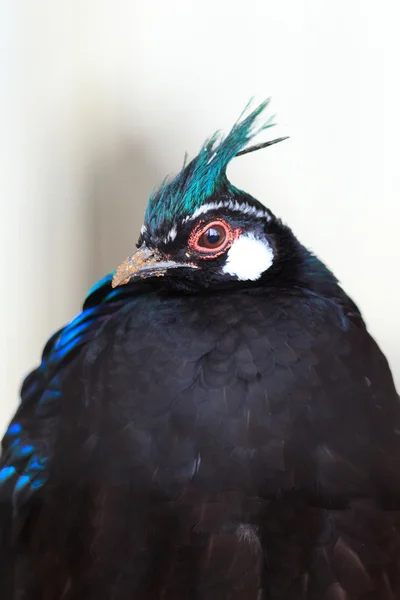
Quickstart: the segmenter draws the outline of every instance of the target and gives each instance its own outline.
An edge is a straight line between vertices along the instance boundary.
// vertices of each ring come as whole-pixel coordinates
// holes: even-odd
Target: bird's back
[[[153,294],[138,297],[108,321],[100,334],[86,348],[64,384],[62,416],[49,481],[43,493],[43,505],[30,530],[28,545],[32,576],[29,598],[168,599],[184,598],[248,600],[264,598],[306,599],[381,598],[400,597],[400,585],[394,571],[400,555],[400,540],[395,513],[381,507],[397,497],[399,405],[387,364],[357,316],[348,317],[336,302],[301,291],[282,294],[274,289],[211,295],[178,297]]]

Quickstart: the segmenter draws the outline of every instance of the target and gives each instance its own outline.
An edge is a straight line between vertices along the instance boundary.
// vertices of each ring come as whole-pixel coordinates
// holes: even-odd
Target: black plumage
[[[81,315],[47,343],[41,365],[24,382],[21,405],[5,437],[0,468],[0,544],[2,599],[190,600],[391,600],[400,598],[400,406],[387,361],[367,331],[357,306],[348,298],[328,269],[296,240],[293,233],[252,197],[232,187],[221,170],[196,203],[183,201],[175,214],[171,197],[182,190],[198,167],[194,159],[175,180],[165,185],[148,210],[137,253],[90,292]],[[204,147],[220,157],[227,141],[237,153],[258,111],[254,111],[236,140],[233,132],[222,144]],[[237,248],[255,252],[253,265],[239,261]],[[257,261],[270,265],[255,277]],[[162,214],[166,194],[171,202]]]

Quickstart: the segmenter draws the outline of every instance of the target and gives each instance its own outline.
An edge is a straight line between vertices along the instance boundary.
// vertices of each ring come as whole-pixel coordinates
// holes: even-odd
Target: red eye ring
[[[191,249],[203,255],[202,258],[210,259],[218,256],[224,253],[240,235],[241,229],[238,228],[234,229],[223,219],[215,219],[215,220],[208,222],[201,221],[193,230],[189,237],[188,244]],[[201,243],[201,239],[210,229],[213,229],[224,234],[219,244],[207,247]]]

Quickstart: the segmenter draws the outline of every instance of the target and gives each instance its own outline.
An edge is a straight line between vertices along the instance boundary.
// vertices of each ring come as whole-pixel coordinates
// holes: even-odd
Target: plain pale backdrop
[[[4,427],[17,405],[19,385],[24,374],[38,363],[46,338],[79,310],[84,294],[95,279],[118,265],[134,248],[148,194],[167,173],[179,170],[186,149],[193,157],[206,137],[216,129],[228,130],[252,95],[258,100],[271,96],[279,125],[273,133],[292,135],[288,142],[233,161],[228,172],[233,183],[254,195],[290,224],[299,238],[325,260],[360,306],[370,328],[390,360],[396,379],[400,384],[399,307],[400,171],[399,167],[400,99],[398,59],[400,52],[398,1],[352,0],[201,0],[4,0],[0,4],[0,79],[1,317],[0,430]]]

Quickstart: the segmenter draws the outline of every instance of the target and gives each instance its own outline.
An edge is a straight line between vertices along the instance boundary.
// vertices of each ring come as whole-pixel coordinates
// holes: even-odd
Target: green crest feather
[[[197,156],[186,165],[186,159],[181,172],[171,179],[167,178],[160,187],[151,194],[145,216],[145,225],[151,229],[156,229],[164,222],[190,215],[199,207],[224,188],[227,184],[235,190],[229,183],[226,176],[226,170],[229,163],[235,156],[261,148],[286,138],[282,138],[246,149],[249,142],[261,132],[275,125],[273,116],[259,126],[255,124],[256,120],[268,105],[270,100],[268,99],[262,103],[245,118],[242,118],[251,102],[246,107],[242,114],[229,133],[224,139],[218,131],[209,139],[208,139]]]

